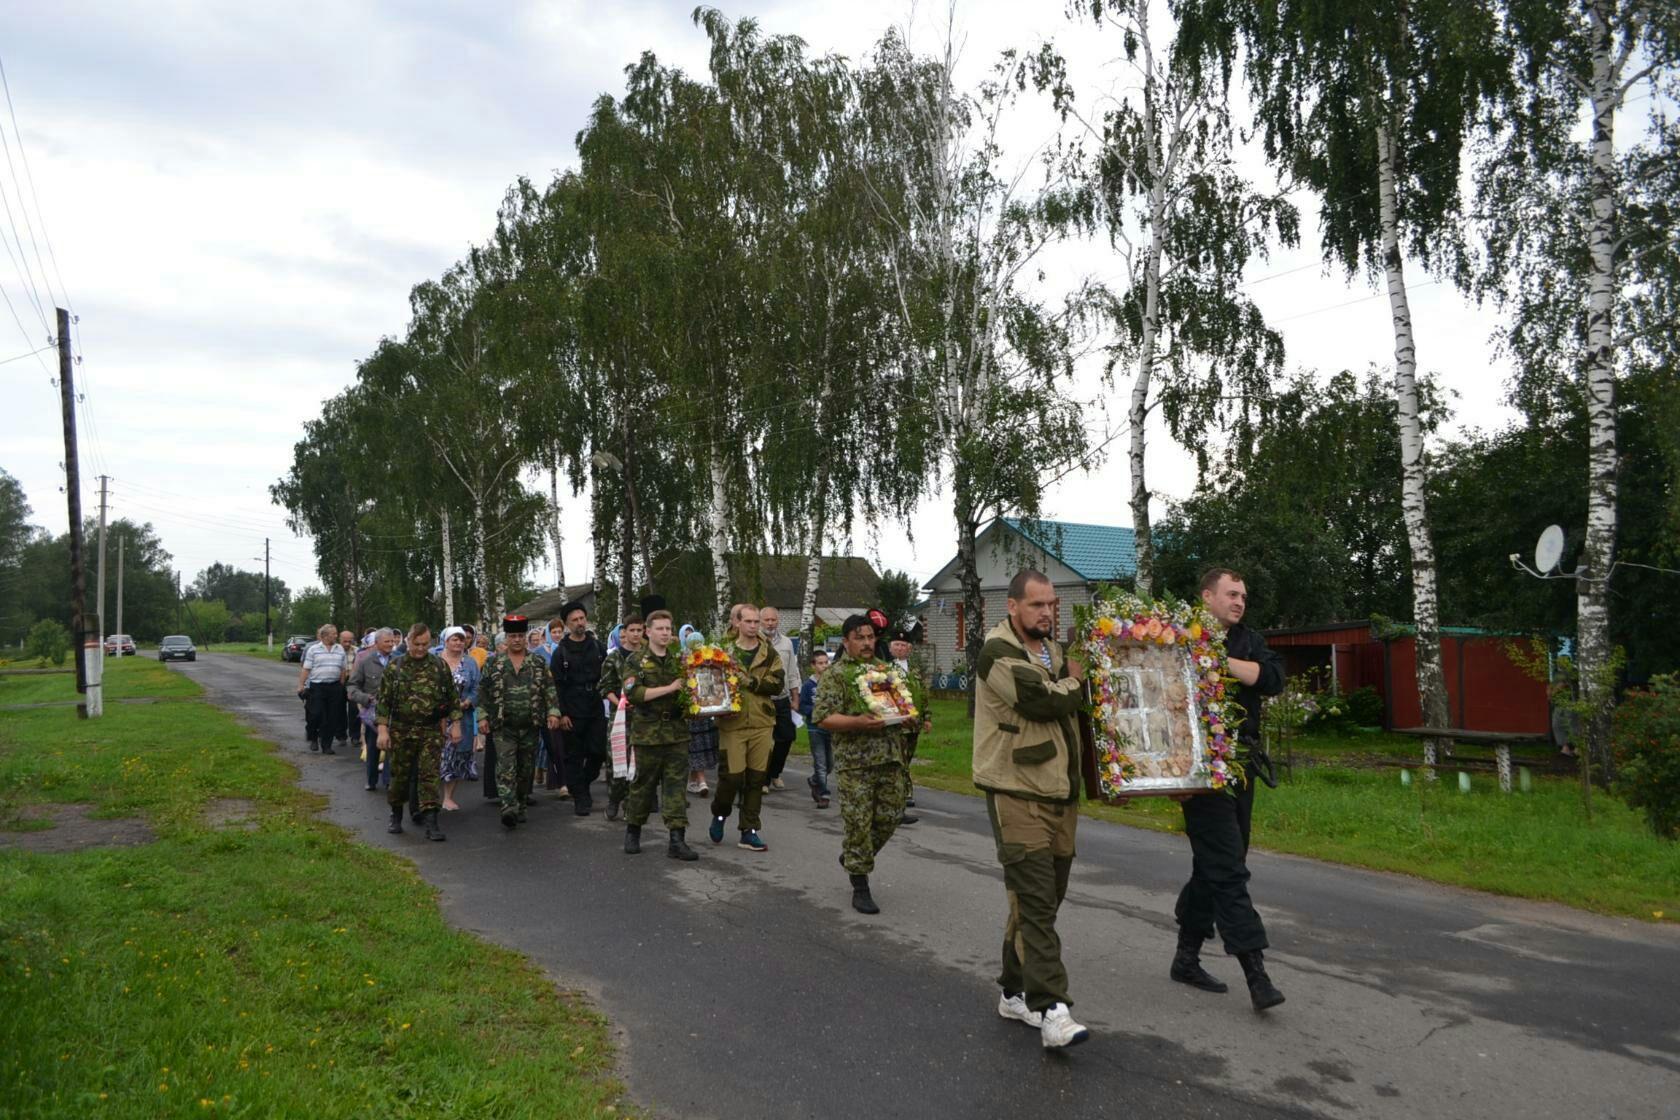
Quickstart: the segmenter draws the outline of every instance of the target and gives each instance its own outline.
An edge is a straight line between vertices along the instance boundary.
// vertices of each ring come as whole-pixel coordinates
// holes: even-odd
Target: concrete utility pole
[[[267,648],[271,653],[273,642],[273,633],[271,620],[270,597],[270,539],[265,537],[265,554],[264,558],[265,572],[265,627]]]
[[[98,476],[100,483],[100,504],[98,526],[97,593],[97,608],[98,632],[102,649],[104,639],[107,634],[105,623],[105,609],[106,601],[105,590],[106,530],[109,476],[103,474]]]
[[[125,633],[123,626],[124,553],[124,538],[118,537],[118,544],[119,555],[117,576],[116,607],[116,633],[121,634]],[[122,652],[119,647],[118,656],[122,657]]]
[[[67,309],[57,308],[56,315],[59,374],[65,459],[69,546],[72,579],[71,608],[73,655],[75,659],[77,691],[86,694],[88,700],[77,708],[82,719],[101,714],[102,706],[99,671],[101,667],[95,660],[90,682],[89,651],[86,646],[85,589],[78,455],[74,413],[73,360],[70,338],[70,318]],[[93,653],[94,659],[102,654],[102,642]]]

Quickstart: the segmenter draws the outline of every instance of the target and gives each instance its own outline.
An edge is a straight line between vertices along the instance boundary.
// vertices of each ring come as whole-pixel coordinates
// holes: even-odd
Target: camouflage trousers
[[[533,786],[536,755],[541,734],[535,728],[500,728],[498,734],[495,777],[499,803],[502,809],[521,809],[530,802]]]
[[[875,857],[892,836],[903,813],[906,787],[904,767],[898,761],[879,765],[841,769],[837,775],[843,833],[841,862],[849,874],[868,874],[873,870]]]
[[[653,799],[657,791],[662,819],[668,828],[686,828],[688,823],[686,791],[688,768],[688,746],[686,741],[681,743],[635,747],[636,776],[631,784],[625,814],[626,824],[640,827],[651,813]]]
[[[418,777],[418,804],[421,812],[439,810],[441,803],[441,762],[445,739],[435,723],[416,726],[390,726],[388,759],[391,779],[388,791],[388,803],[395,808],[401,806],[406,798],[412,774]]]

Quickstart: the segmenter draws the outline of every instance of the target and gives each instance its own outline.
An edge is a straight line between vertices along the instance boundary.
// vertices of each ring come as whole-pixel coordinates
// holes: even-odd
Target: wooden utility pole
[[[73,360],[70,337],[70,318],[67,310],[59,307],[56,311],[57,341],[59,353],[59,382],[64,440],[69,547],[72,579],[71,606],[73,653],[75,658],[77,691],[89,695],[89,702],[78,706],[78,712],[83,718],[99,714],[99,689],[96,682],[90,695],[87,667],[85,604],[85,570],[82,551],[82,516],[79,487],[79,471],[74,407]]]

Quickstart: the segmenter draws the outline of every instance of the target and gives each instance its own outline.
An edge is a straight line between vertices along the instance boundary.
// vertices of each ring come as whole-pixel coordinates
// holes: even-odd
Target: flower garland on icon
[[[849,688],[860,707],[851,714],[870,715],[901,722],[917,718],[920,714],[909,684],[897,667],[880,663],[846,660],[836,668],[846,676]],[[891,706],[879,693],[884,690],[890,690]]]
[[[684,683],[684,708],[692,718],[701,716],[701,707],[696,691],[700,685],[696,673],[702,669],[715,669],[724,673],[726,682],[729,687],[731,713],[738,713],[741,709],[739,668],[724,647],[701,643],[691,647],[685,655],[683,662],[685,676]]]
[[[1091,605],[1076,607],[1075,620],[1080,638],[1078,645],[1088,665],[1093,698],[1092,715],[1095,734],[1099,788],[1106,797],[1125,796],[1127,783],[1136,778],[1136,769],[1127,751],[1133,746],[1128,736],[1112,725],[1110,713],[1116,695],[1112,671],[1113,655],[1127,644],[1178,646],[1187,650],[1196,686],[1196,707],[1206,734],[1209,785],[1214,789],[1233,793],[1233,784],[1241,781],[1245,771],[1236,756],[1236,731],[1241,719],[1240,708],[1227,695],[1228,665],[1222,628],[1204,606],[1167,597],[1156,601],[1111,589],[1102,589]]]

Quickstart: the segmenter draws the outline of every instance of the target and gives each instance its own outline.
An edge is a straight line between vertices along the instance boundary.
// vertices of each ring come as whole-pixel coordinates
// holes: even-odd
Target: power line
[[[38,349],[26,352],[17,356],[0,360],[0,365],[7,364],[18,361],[55,349],[54,345],[47,345]]]
[[[46,242],[54,273],[57,277],[59,290],[64,293],[65,308],[72,312],[72,323],[76,322],[74,307],[68,295],[68,287],[64,281],[40,203],[15,110],[2,58],[0,58],[0,89],[3,89],[8,111],[32,198],[40,225],[42,238]],[[80,348],[79,330],[75,330],[77,341]]]

